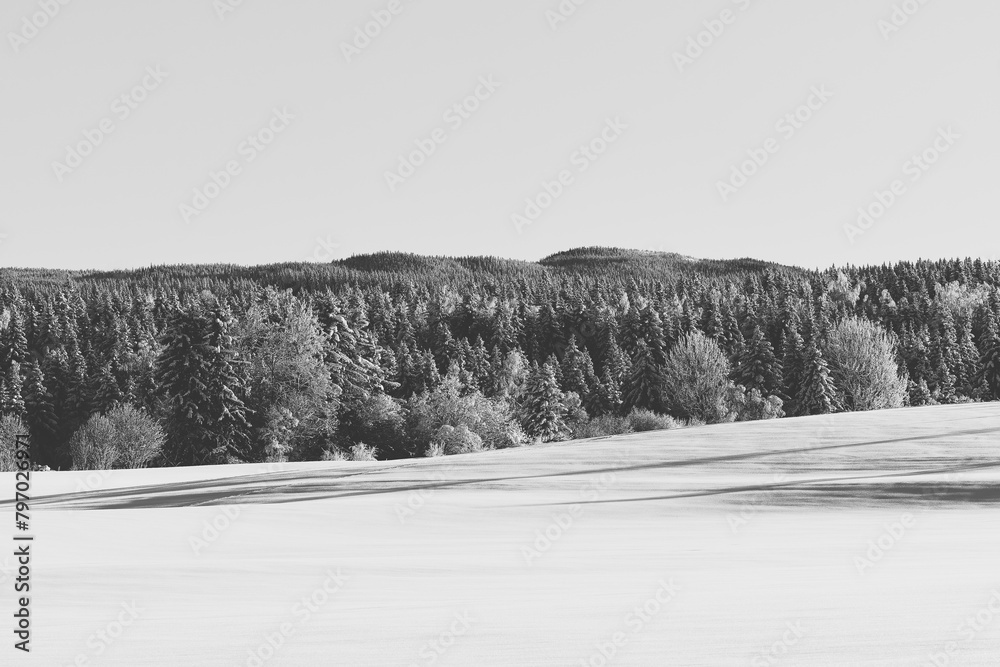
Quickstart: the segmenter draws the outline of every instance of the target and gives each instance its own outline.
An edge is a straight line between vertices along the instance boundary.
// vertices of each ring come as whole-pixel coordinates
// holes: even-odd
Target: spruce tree
[[[737,356],[737,362],[734,369],[734,380],[748,389],[757,389],[765,396],[779,393],[782,385],[781,378],[781,370],[770,343],[764,336],[760,327],[755,324],[753,332],[746,342],[742,353]]]
[[[948,364],[945,356],[940,355],[936,357],[936,362],[932,371],[935,383],[932,392],[932,397],[937,403],[946,404],[954,403],[956,399],[956,378]]]
[[[979,352],[973,340],[971,326],[963,322],[958,328],[956,382],[956,388],[960,394],[971,399],[980,399],[987,389],[982,382],[982,377]]]
[[[23,395],[27,416],[27,421],[34,441],[40,445],[43,451],[49,446],[56,432],[57,425],[51,396],[45,385],[42,372],[37,362],[29,361],[25,366],[23,388]]]
[[[632,360],[625,385],[624,398],[624,407],[627,412],[636,408],[652,410],[656,412],[663,412],[663,398],[661,394],[662,374],[662,366],[654,363],[653,357],[645,343],[640,341]]]
[[[980,357],[980,371],[978,379],[983,385],[987,400],[1000,400],[1000,334],[997,320],[993,317],[987,317],[987,327],[983,335],[981,345],[982,353]]]
[[[921,378],[917,383],[912,380],[908,381],[908,390],[909,404],[912,406],[921,406],[935,404],[925,379]]]
[[[20,371],[20,364],[12,360],[3,379],[3,394],[0,398],[0,411],[5,415],[12,415],[22,419],[26,418],[26,410],[25,403],[22,397],[22,379]]]
[[[105,366],[92,378],[90,390],[92,410],[96,413],[105,414],[114,407],[121,404],[124,399],[124,394],[121,390],[109,364]]]
[[[28,343],[23,318],[18,309],[14,308],[9,313],[9,318],[5,327],[0,334],[0,369],[6,369],[12,362],[23,363],[28,360]]]
[[[795,321],[790,321],[783,336],[783,359],[781,369],[783,392],[782,398],[785,402],[786,413],[790,416],[802,415],[798,401],[804,381],[804,342],[797,329]]]
[[[156,378],[168,402],[167,431],[168,438],[164,450],[165,459],[173,465],[223,464],[230,458],[246,460],[249,454],[250,432],[246,408],[242,399],[244,380],[235,356],[231,333],[232,317],[212,296],[203,296],[201,300],[174,316],[163,339],[164,347],[157,363]]]
[[[581,350],[577,345],[575,334],[571,336],[560,363],[561,375],[561,386],[564,391],[578,393],[585,405],[589,403],[597,381],[594,371],[592,359],[586,349]]]
[[[734,365],[746,350],[746,341],[736,319],[730,308],[725,306],[722,321],[722,332],[719,339],[720,344],[730,360]]]
[[[931,328],[930,361],[930,370],[933,381],[929,383],[932,394],[938,403],[953,403],[956,398],[956,384],[958,379],[956,373],[960,359],[958,352],[957,333],[952,314],[950,309],[938,304],[935,308],[936,325]]]
[[[565,421],[566,409],[555,375],[555,370],[552,364],[548,362],[540,366],[534,362],[528,378],[521,404],[521,425],[530,437],[546,442],[564,438],[568,431]]]
[[[623,401],[620,383],[611,375],[610,369],[606,369],[603,375],[597,382],[591,394],[589,402],[584,405],[589,415],[596,416],[607,414],[615,415],[620,413],[623,405]]]
[[[837,392],[826,362],[814,340],[811,339],[804,344],[803,357],[803,370],[799,392],[796,397],[795,404],[799,415],[817,415],[834,413],[839,407],[837,403]]]

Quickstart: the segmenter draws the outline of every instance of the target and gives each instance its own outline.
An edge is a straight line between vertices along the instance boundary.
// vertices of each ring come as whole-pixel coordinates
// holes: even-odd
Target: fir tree
[[[230,314],[212,297],[203,296],[202,300],[174,316],[164,338],[164,347],[157,365],[157,379],[168,402],[167,430],[168,438],[164,451],[167,461],[175,465],[224,464],[230,457],[246,460],[250,441],[250,426],[247,420],[247,410],[241,397],[244,382],[234,356]]]
[[[804,381],[804,342],[796,327],[796,321],[791,321],[788,325],[783,337],[783,358],[781,370],[783,389],[783,397],[786,413],[790,416],[796,416],[802,414],[798,400]]]
[[[977,380],[984,386],[985,395],[988,400],[1000,400],[1000,334],[998,330],[997,320],[993,317],[989,317],[987,321],[987,327],[984,333],[981,346],[982,352],[980,359],[980,372]]]
[[[565,422],[566,408],[555,375],[555,370],[551,362],[539,366],[534,363],[527,381],[521,406],[521,423],[526,433],[531,437],[544,442],[565,438],[568,430]]]
[[[620,414],[623,405],[623,401],[620,384],[610,373],[610,369],[605,369],[604,375],[598,380],[590,396],[589,402],[585,404],[586,411],[593,416],[598,416],[608,414]]]
[[[764,336],[760,327],[755,325],[750,338],[746,343],[742,354],[738,355],[734,371],[734,380],[748,389],[757,389],[765,396],[779,393],[782,385],[781,376],[781,370],[770,343]]]
[[[109,365],[105,365],[92,380],[90,389],[91,399],[91,407],[95,413],[105,414],[114,407],[121,404],[124,399],[124,395]]]
[[[829,369],[819,348],[813,340],[809,340],[805,345],[803,353],[803,371],[800,389],[795,402],[799,414],[810,415],[830,414],[838,409],[836,388],[830,376]]]
[[[29,361],[25,366],[23,389],[23,395],[27,416],[27,420],[34,442],[38,443],[42,449],[46,450],[56,432],[57,425],[51,396],[45,385],[43,374],[36,361]]]
[[[644,342],[640,341],[636,352],[631,362],[630,370],[627,379],[624,400],[624,407],[627,412],[636,408],[647,409],[657,412],[663,412],[663,399],[661,395],[662,373],[662,366],[654,363],[653,356]]]
[[[979,352],[974,343],[970,325],[962,323],[958,328],[956,381],[956,387],[959,393],[971,399],[980,399],[987,389],[982,382],[982,377]]]
[[[917,383],[912,380],[908,381],[908,395],[910,406],[921,406],[935,404],[925,379],[921,378]]]
[[[6,415],[12,415],[22,419],[26,417],[26,412],[25,403],[22,397],[22,379],[20,371],[20,365],[17,361],[12,361],[3,379],[4,390],[0,407],[0,412]]]
[[[592,359],[586,349],[582,350],[577,346],[575,335],[571,335],[560,364],[561,374],[561,386],[564,391],[577,393],[586,405],[589,402],[597,381],[594,371]]]
[[[23,320],[18,308],[10,310],[6,327],[0,333],[0,369],[6,369],[12,363],[24,363],[28,358],[28,343]],[[0,324],[2,324],[2,315],[0,315]]]

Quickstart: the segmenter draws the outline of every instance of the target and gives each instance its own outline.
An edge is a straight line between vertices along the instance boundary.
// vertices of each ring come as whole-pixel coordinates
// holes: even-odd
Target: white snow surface
[[[126,471],[37,473],[32,475],[31,654],[13,650],[15,547],[0,550],[2,665],[86,666],[101,665],[357,666],[560,665],[839,666],[1000,665],[1000,404],[969,404],[707,426],[406,462],[280,464]],[[13,473],[0,474],[0,538],[13,545]]]

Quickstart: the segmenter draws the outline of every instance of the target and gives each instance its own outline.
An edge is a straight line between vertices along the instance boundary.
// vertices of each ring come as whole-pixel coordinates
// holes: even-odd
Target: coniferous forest
[[[174,266],[110,272],[0,269],[0,436],[29,432],[35,462],[57,470],[337,459],[386,459],[450,454],[677,426],[1000,399],[1000,263],[975,260],[922,261],[813,271],[750,260],[695,260],[672,254],[584,247],[533,263],[485,257],[441,258],[387,252],[321,264]],[[0,469],[11,469],[10,452],[0,452]]]

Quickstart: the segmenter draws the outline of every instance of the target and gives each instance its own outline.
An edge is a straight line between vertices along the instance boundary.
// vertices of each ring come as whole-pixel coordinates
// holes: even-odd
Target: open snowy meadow
[[[432,459],[368,463],[345,462],[34,474],[32,478],[32,654],[8,651],[5,664],[67,667],[93,665],[378,666],[522,665],[889,666],[1000,665],[1000,403],[906,409],[706,426]],[[16,558],[4,548],[2,612],[11,638]],[[4,498],[13,498],[14,476],[0,475]],[[0,505],[4,525],[14,525],[12,503]]]

